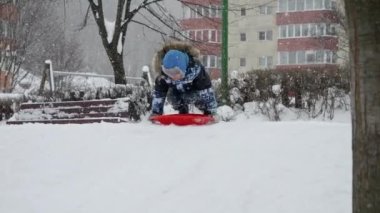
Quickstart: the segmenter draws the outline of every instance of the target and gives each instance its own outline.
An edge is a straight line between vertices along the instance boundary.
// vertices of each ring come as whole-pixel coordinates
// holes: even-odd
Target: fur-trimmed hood
[[[172,49],[178,50],[186,53],[190,56],[191,60],[199,60],[200,52],[199,50],[190,44],[186,42],[172,41],[165,44],[164,45],[155,55],[153,59],[153,65],[152,65],[155,74],[160,74],[161,72],[161,68],[162,60],[166,53],[167,52]]]

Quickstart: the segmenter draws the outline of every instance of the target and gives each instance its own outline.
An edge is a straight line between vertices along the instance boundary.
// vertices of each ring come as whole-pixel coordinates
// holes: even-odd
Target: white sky
[[[83,48],[87,64],[92,65],[97,72],[112,74],[112,68],[111,68],[99,37],[96,24],[92,21],[93,19],[91,14],[91,20],[86,28],[81,31],[77,31],[78,25],[82,22],[88,6],[88,0],[81,0],[77,2],[70,2],[68,5],[68,18],[67,22],[69,34],[76,36],[79,40]],[[140,71],[143,65],[151,65],[152,59],[155,52],[160,46],[162,43],[162,39],[160,35],[135,24],[131,24],[128,33],[128,40],[125,47],[125,67],[128,75],[135,75],[136,70]],[[112,14],[116,5],[115,6],[116,0],[108,0],[104,2],[106,15],[108,20],[113,21],[114,17]],[[181,7],[178,1],[171,0],[167,0],[163,3],[171,11],[180,16],[181,14]]]

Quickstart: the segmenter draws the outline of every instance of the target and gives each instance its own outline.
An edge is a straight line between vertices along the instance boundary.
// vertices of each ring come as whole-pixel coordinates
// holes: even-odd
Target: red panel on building
[[[212,79],[216,79],[220,78],[221,75],[220,70],[221,69],[214,68],[210,68],[209,70],[209,74]]]
[[[202,0],[181,0],[181,4],[182,3],[185,5],[202,5],[206,6],[211,5],[221,5],[221,0],[206,0],[208,1]]]
[[[15,50],[17,48],[17,44],[16,40],[13,39],[0,37],[0,50],[5,49],[9,47],[11,51]]]
[[[12,4],[1,4],[0,7],[0,19],[7,20],[13,22],[17,22],[19,18],[19,13],[17,7]]]
[[[5,74],[7,73],[5,72],[0,71],[0,91],[7,89],[9,89],[11,85],[10,84],[10,76]]]
[[[183,30],[206,29],[220,29],[221,23],[221,19],[219,18],[209,18],[205,19],[193,18],[191,19],[187,19],[181,20],[181,22],[180,23]]]
[[[277,25],[299,24],[306,23],[338,23],[338,18],[335,13],[334,11],[328,10],[325,10],[321,11],[303,11],[295,12],[281,13],[277,13],[276,20]]]
[[[306,38],[296,38],[278,39],[278,51],[287,51],[308,50],[317,50],[322,49],[336,51],[338,50],[338,38],[336,37],[317,37],[315,38],[310,37]]]
[[[219,56],[220,54],[220,45],[219,43],[215,43],[199,42],[194,42],[194,45],[200,50],[202,55],[212,55]]]

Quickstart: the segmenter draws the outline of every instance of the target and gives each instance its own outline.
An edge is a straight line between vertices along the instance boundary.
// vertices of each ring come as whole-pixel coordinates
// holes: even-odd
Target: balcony
[[[339,50],[338,49],[338,37],[332,36],[321,36],[319,37],[308,37],[292,38],[278,39],[278,51],[291,51],[304,50],[325,49],[335,51]]]
[[[307,11],[285,12],[281,12],[277,13],[276,20],[276,24],[279,25],[297,24],[308,23],[338,23],[338,18],[335,12],[336,11],[328,10],[317,10],[315,11]]]
[[[17,22],[19,18],[20,14],[16,6],[10,3],[1,4],[0,2],[0,20],[6,20],[10,22]]]

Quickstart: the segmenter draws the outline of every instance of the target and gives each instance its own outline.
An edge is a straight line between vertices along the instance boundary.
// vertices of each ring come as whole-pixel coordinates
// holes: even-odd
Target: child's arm
[[[155,81],[155,87],[153,91],[152,110],[152,114],[163,114],[163,109],[167,93],[169,88],[163,76],[158,76]]]

